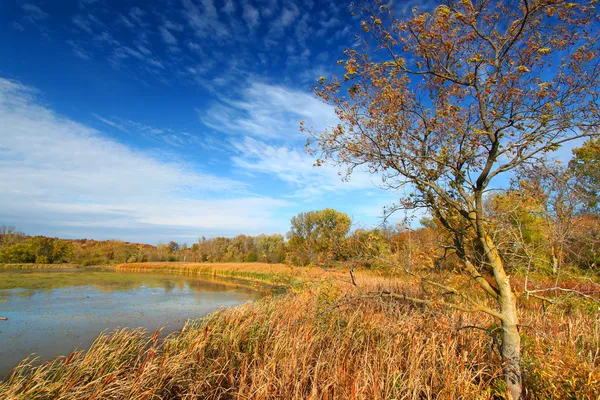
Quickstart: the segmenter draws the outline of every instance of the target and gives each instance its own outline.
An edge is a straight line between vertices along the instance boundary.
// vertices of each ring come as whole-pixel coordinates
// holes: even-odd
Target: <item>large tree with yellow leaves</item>
[[[523,0],[516,1],[462,0],[444,2],[430,12],[413,11],[409,18],[396,18],[388,2],[376,1],[353,7],[354,13],[363,19],[358,45],[346,51],[344,79],[320,79],[316,94],[335,107],[341,123],[331,130],[312,133],[317,136],[321,160],[332,160],[353,170],[361,166],[382,177],[386,188],[396,189],[408,183],[413,189],[413,195],[399,202],[401,208],[426,208],[453,237],[453,248],[461,261],[465,274],[475,279],[484,293],[496,302],[493,308],[467,294],[460,295],[462,309],[484,312],[499,319],[502,329],[502,353],[509,396],[516,400],[523,396],[521,372],[521,348],[517,300],[501,254],[489,231],[490,222],[484,210],[485,197],[506,174],[527,163],[534,163],[566,142],[577,138],[597,135],[600,124],[598,105],[600,67],[598,42],[599,16],[595,1]],[[480,249],[477,256],[472,248]]]

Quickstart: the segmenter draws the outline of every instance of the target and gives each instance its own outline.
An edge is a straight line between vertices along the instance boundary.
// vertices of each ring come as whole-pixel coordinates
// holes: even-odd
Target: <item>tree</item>
[[[18,243],[11,246],[0,249],[0,263],[31,263],[35,262],[36,258],[35,253],[32,247],[29,243]]]
[[[569,238],[567,250],[565,255],[566,261],[583,269],[596,269],[600,264],[600,217],[596,214],[583,214],[575,219],[573,224],[572,233]]]
[[[180,247],[178,243],[174,241],[170,241],[167,245],[168,248],[171,253],[175,253],[178,251]]]
[[[0,228],[0,248],[3,248],[11,246],[15,244],[24,242],[26,240],[26,236],[24,233],[17,231],[14,226],[10,226],[2,225]]]
[[[463,272],[474,279],[485,294],[496,301],[494,308],[461,291],[427,280],[430,285],[455,294],[463,303],[436,300],[463,310],[484,312],[500,320],[505,375],[509,396],[517,400],[522,396],[521,350],[517,301],[502,255],[489,230],[491,222],[484,209],[485,198],[505,174],[520,166],[541,159],[567,141],[599,134],[600,118],[598,107],[599,60],[598,53],[598,22],[594,2],[568,2],[557,0],[486,1],[482,0],[448,0],[431,12],[414,12],[412,17],[400,20],[394,16],[387,2],[377,1],[353,9],[363,18],[361,35],[356,47],[345,51],[345,75],[343,80],[320,78],[315,93],[335,108],[341,124],[322,132],[311,132],[318,140],[318,165],[330,161],[348,167],[349,174],[358,167],[382,176],[385,188],[396,189],[408,184],[414,194],[400,201],[395,208],[425,208],[452,236],[452,247],[462,264]]]
[[[350,231],[351,223],[350,217],[344,213],[329,208],[324,210],[305,212],[301,213],[291,219],[291,228],[287,235],[289,249],[294,263],[305,265],[312,263],[326,263],[336,259],[341,255],[342,243]]]
[[[256,247],[258,260],[270,263],[279,263],[285,260],[285,246],[284,237],[278,233],[273,235],[260,235],[255,238]]]
[[[521,177],[519,187],[521,191],[530,193],[530,196],[543,206],[540,214],[546,222],[546,238],[549,245],[552,262],[552,272],[557,275],[563,263],[565,250],[574,232],[574,222],[578,214],[584,210],[584,204],[590,199],[576,182],[576,177],[572,168],[566,168],[559,163],[545,163],[537,166],[537,168],[526,167],[519,170]]]
[[[600,203],[600,139],[597,138],[588,140],[580,147],[573,150],[574,157],[569,164],[569,168],[573,171],[576,181],[576,187],[586,195],[587,205],[592,210],[598,211],[598,207]]]

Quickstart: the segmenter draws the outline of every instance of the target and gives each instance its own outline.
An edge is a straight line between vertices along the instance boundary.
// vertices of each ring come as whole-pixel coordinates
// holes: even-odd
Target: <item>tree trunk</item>
[[[560,269],[562,265],[563,257],[563,244],[561,243],[552,247],[553,271],[553,274],[556,275],[558,274]]]
[[[502,316],[502,345],[501,350],[504,366],[504,373],[510,399],[517,400],[521,399],[522,391],[521,352],[521,346],[520,335],[518,329],[518,319],[516,303],[514,295],[510,290],[510,286],[507,276],[506,284],[510,294],[508,297],[501,294],[499,299]]]
[[[509,279],[504,268],[504,264],[494,243],[492,238],[485,233],[482,241],[486,253],[486,257],[491,265],[496,283],[498,287],[498,301],[502,317],[502,344],[501,353],[503,360],[504,373],[508,391],[509,399],[518,400],[522,398],[521,348],[520,335],[518,329],[519,322],[517,309],[516,298],[512,290]]]

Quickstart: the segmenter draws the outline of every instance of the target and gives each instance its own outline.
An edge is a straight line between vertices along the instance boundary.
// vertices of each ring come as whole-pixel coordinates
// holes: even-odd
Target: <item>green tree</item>
[[[72,245],[67,241],[55,238],[51,238],[43,236],[36,236],[29,239],[35,256],[35,263],[43,264],[48,263],[50,264],[55,263],[67,262],[72,253]]]
[[[576,180],[577,189],[585,194],[587,206],[592,210],[598,213],[598,207],[600,203],[600,138],[597,138],[588,140],[580,147],[573,150],[574,156],[569,163],[569,167],[574,173]]]
[[[285,257],[285,243],[283,235],[277,234],[272,235],[260,235],[255,238],[256,248],[258,259],[260,261],[271,263],[279,263],[284,261]]]
[[[344,213],[329,208],[324,210],[305,212],[301,213],[291,219],[291,228],[287,235],[290,254],[293,263],[304,265],[312,263],[326,263],[338,259],[343,252],[344,241],[350,231],[351,223],[350,217]]]
[[[35,262],[36,258],[35,253],[30,243],[18,243],[11,246],[0,249],[0,263],[31,263]]]

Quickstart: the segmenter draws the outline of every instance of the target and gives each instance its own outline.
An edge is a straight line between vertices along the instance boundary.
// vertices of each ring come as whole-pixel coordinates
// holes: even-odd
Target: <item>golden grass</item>
[[[202,320],[188,323],[181,332],[162,340],[147,335],[141,330],[124,330],[101,336],[87,352],[75,353],[38,367],[25,363],[18,367],[5,383],[0,383],[0,398],[8,400],[25,399],[405,399],[484,399],[503,398],[504,394],[500,360],[489,336],[478,329],[460,329],[467,326],[494,327],[491,318],[451,310],[422,307],[381,298],[364,298],[350,286],[334,280],[312,285],[304,290],[217,312]],[[535,303],[528,303],[523,311],[524,369],[527,398],[596,399],[600,397],[600,331],[598,317],[578,311],[550,310],[543,316]],[[382,278],[359,276],[361,288],[368,291],[391,290],[417,296],[421,289],[409,282]]]
[[[284,264],[252,263],[192,263],[170,262],[148,262],[146,263],[137,263],[119,264],[114,267],[119,271],[154,272],[165,272],[189,275],[200,275],[236,278],[251,281],[279,285],[298,285],[303,283],[341,278],[344,272],[333,270],[326,270],[315,267],[297,267]]]

